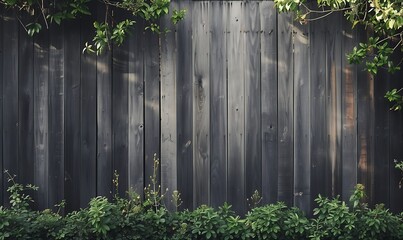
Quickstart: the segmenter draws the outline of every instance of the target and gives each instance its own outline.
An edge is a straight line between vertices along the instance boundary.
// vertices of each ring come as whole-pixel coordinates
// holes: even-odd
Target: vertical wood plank
[[[91,198],[96,195],[96,148],[97,144],[96,121],[97,111],[96,113],[97,87],[96,83],[97,69],[97,60],[95,54],[83,54],[81,56],[80,66],[81,70],[81,91],[80,102],[81,106],[80,133],[81,150],[80,161],[80,207],[86,207]],[[81,40],[80,49],[85,48],[85,43],[91,41],[94,33],[88,30],[93,27],[94,15],[96,16],[96,7],[95,3],[91,3],[89,6],[92,11],[93,16],[87,16],[82,18],[81,27]]]
[[[220,206],[227,201],[227,136],[227,85],[227,47],[226,43],[227,31],[226,27],[228,2],[210,2],[209,19],[215,19],[209,22],[210,28],[210,88],[210,106],[211,112],[210,117],[211,141],[210,150],[211,154],[210,167],[211,171],[210,176],[211,177],[210,184],[211,204],[214,208]]]
[[[288,14],[280,14],[278,17],[278,200],[284,202],[288,205],[292,205],[293,201],[293,167],[294,163],[293,154],[293,96],[288,93],[293,92],[293,52],[290,50],[293,49],[292,36],[292,16]]]
[[[228,197],[228,201],[234,208],[237,213],[244,214],[246,206],[245,185],[245,154],[244,143],[245,137],[244,118],[245,111],[244,100],[244,59],[245,55],[244,50],[244,38],[243,34],[244,26],[244,2],[229,2],[228,26],[227,46],[228,62]]]
[[[3,27],[5,15],[4,14],[4,8],[0,7],[0,39],[0,71],[1,69],[0,76],[0,169],[1,173],[0,180],[0,204],[2,205],[4,204],[3,200],[3,196],[4,190],[6,187],[3,183],[4,176],[3,159],[3,95],[4,97],[3,92],[4,70],[3,62],[4,54],[4,47],[3,43],[4,39],[4,31]]]
[[[3,69],[8,71],[2,72],[3,78],[3,136],[2,134],[3,142],[3,169],[8,170],[11,175],[18,174],[18,115],[18,35],[19,23],[13,16],[12,12],[4,10],[4,17],[3,30],[4,34],[2,35],[4,48],[3,51]],[[9,201],[8,200],[9,195],[6,191],[7,187],[9,186],[7,182],[7,175],[4,174],[3,184],[4,188],[2,189],[5,206],[8,206]]]
[[[176,81],[177,72],[176,39],[176,25],[175,27],[167,16],[161,22],[161,26],[170,30],[171,31],[161,36],[161,117],[161,183],[162,189],[169,189],[165,203],[169,211],[175,211],[177,206],[172,202],[172,192],[177,190],[177,141],[177,122]],[[172,1],[170,11],[176,10],[178,5],[177,1]]]
[[[177,124],[178,158],[177,162],[178,180],[178,189],[182,196],[183,203],[181,208],[191,208],[193,205],[193,193],[192,189],[193,185],[193,166],[192,151],[193,147],[192,136],[193,132],[192,125],[192,108],[193,104],[192,99],[192,77],[193,73],[192,54],[192,10],[191,1],[179,1],[179,9],[185,9],[187,10],[185,19],[178,24],[177,57],[178,62],[177,67]]]
[[[129,120],[129,186],[137,193],[141,195],[143,193],[144,183],[144,136],[144,76],[143,67],[144,51],[143,53],[144,39],[143,35],[144,27],[143,22],[137,22],[137,25],[134,31],[134,35],[128,39],[129,45],[129,90],[128,94],[129,102],[128,104],[129,110],[128,114]]]
[[[48,203],[48,174],[49,152],[49,123],[48,119],[49,113],[49,107],[48,103],[49,99],[49,73],[48,69],[49,63],[49,31],[42,31],[34,37],[34,109],[33,113],[35,150],[34,155],[34,184],[39,188],[37,192],[38,196],[37,202],[39,209],[43,209],[47,207]]]
[[[311,169],[310,152],[311,148],[310,143],[311,139],[310,122],[310,46],[309,25],[302,25],[294,21],[293,31],[294,33],[294,64],[294,118],[295,116],[294,126],[294,205],[307,213],[309,213],[311,209],[311,180],[310,182]]]
[[[245,19],[244,38],[245,36],[245,57],[244,61],[245,73],[245,154],[245,189],[246,197],[251,197],[256,189],[260,194],[262,191],[262,160],[261,156],[262,152],[262,144],[260,135],[261,131],[261,82],[260,41],[260,2],[247,2],[244,9]]]
[[[145,183],[150,184],[150,177],[153,173],[153,157],[155,153],[158,158],[160,158],[160,99],[159,58],[159,40],[158,35],[148,30],[145,33],[144,65],[145,63],[144,78],[145,89],[144,96],[145,106],[144,111],[145,123],[144,127],[145,137],[145,161],[144,165]],[[160,179],[159,168],[157,173],[158,175],[158,183]]]
[[[325,28],[326,40],[326,108],[327,130],[327,143],[326,147],[328,152],[327,154],[328,161],[326,164],[326,189],[327,195],[334,197],[341,194],[341,183],[342,179],[340,178],[341,156],[341,77],[342,72],[341,65],[341,58],[346,56],[341,56],[341,21],[342,17],[340,14],[330,15],[328,20],[335,24],[326,24]]]
[[[372,204],[373,172],[373,148],[373,136],[374,122],[373,107],[374,109],[373,100],[373,90],[374,78],[365,69],[365,64],[360,64],[357,73],[357,107],[357,131],[357,173],[357,183],[360,183],[364,185],[368,203]],[[358,42],[365,42],[367,38],[367,34],[371,34],[363,29],[359,28],[358,37]]]
[[[64,198],[64,140],[65,135],[64,126],[64,113],[65,107],[64,96],[65,92],[64,87],[64,51],[63,53],[64,46],[63,42],[64,36],[63,31],[63,27],[57,26],[53,26],[50,28],[49,51],[49,144],[49,176],[48,174],[49,188],[48,197],[49,203],[49,207],[52,207],[56,204],[61,202]]]
[[[323,21],[318,21],[311,24],[310,45],[313,46],[310,50],[310,55],[311,59],[310,64],[311,77],[310,92],[311,95],[310,100],[310,126],[312,135],[311,148],[311,203],[314,204],[313,200],[320,194],[327,196],[326,188],[327,180],[329,173],[326,168],[328,159],[326,146],[327,138],[327,129],[326,106],[327,102],[326,95],[326,52],[325,25]]]
[[[390,197],[390,188],[384,186],[390,186],[389,169],[392,162],[392,158],[390,155],[390,140],[389,136],[390,132],[390,118],[391,114],[388,101],[384,97],[385,93],[390,90],[391,76],[388,74],[386,69],[379,69],[379,71],[374,82],[375,108],[375,126],[374,149],[375,153],[374,158],[374,200],[374,204],[384,203],[389,209]]]
[[[64,62],[65,90],[65,171],[65,188],[66,210],[68,212],[79,209],[80,205],[79,187],[80,185],[80,157],[81,153],[80,132],[80,91],[81,87],[80,78],[80,56],[81,52],[80,47],[80,29],[77,29],[78,21],[66,22],[64,29]]]
[[[192,48],[193,52],[193,112],[193,142],[194,146],[193,151],[193,188],[194,208],[204,204],[209,204],[210,194],[210,107],[210,90],[209,67],[209,2],[195,2],[193,5],[193,27],[193,44]]]
[[[112,161],[112,152],[113,148],[112,137],[112,119],[113,115],[112,104],[112,51],[108,49],[102,54],[97,57],[97,70],[96,74],[97,94],[97,156],[97,190],[95,194],[111,198],[113,166]],[[98,21],[104,21],[105,7],[103,6],[98,6]]]
[[[356,162],[357,154],[357,126],[356,121],[357,107],[356,109],[357,73],[356,66],[348,64],[346,57],[342,57],[342,64],[343,73],[342,78],[342,128],[342,173],[342,199],[347,202],[357,182],[357,160]],[[342,50],[342,56],[343,56],[352,51],[353,45],[354,47],[357,42],[356,30],[351,30],[350,23],[343,19],[342,25],[343,29]]]
[[[278,197],[278,125],[278,110],[277,106],[278,100],[277,63],[277,12],[274,7],[274,3],[270,1],[262,1],[260,9],[262,34],[261,45],[261,117],[262,131],[261,135],[262,141],[262,195],[264,203],[273,203],[277,201]]]
[[[119,180],[118,193],[114,193],[124,196],[128,188],[128,114],[128,63],[129,57],[128,53],[129,47],[127,40],[120,47],[113,46],[112,73],[113,80],[112,81],[112,109],[113,117],[112,121],[113,127],[113,170],[119,174]]]
[[[18,90],[18,105],[19,131],[18,135],[19,143],[19,158],[20,160],[17,174],[19,177],[19,181],[23,184],[34,184],[34,161],[33,157],[34,153],[34,121],[33,117],[34,101],[34,95],[33,91],[34,87],[34,74],[33,69],[34,49],[33,38],[27,34],[24,28],[20,27],[19,32],[18,71],[19,83]],[[18,29],[13,30],[17,31]]]

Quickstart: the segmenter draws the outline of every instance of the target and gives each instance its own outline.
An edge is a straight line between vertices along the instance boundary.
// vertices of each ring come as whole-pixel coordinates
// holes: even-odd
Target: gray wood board
[[[293,138],[293,123],[294,119],[293,112],[293,95],[289,94],[293,91],[293,54],[292,29],[293,17],[289,14],[283,14],[278,15],[278,97],[278,201],[282,201],[289,205],[293,204],[294,179],[293,177],[294,173]]]
[[[228,101],[227,88],[227,47],[226,43],[227,35],[227,25],[228,3],[224,2],[210,2],[209,18],[215,21],[209,21],[210,29],[210,69],[209,73],[210,83],[210,129],[211,133],[210,156],[210,176],[211,194],[210,198],[212,206],[217,207],[227,201],[227,143],[228,139],[227,126],[227,105]]]
[[[192,49],[193,55],[193,142],[193,190],[194,208],[204,204],[209,204],[210,194],[210,104],[209,53],[209,9],[209,2],[200,2],[193,5],[192,25],[193,35]]]
[[[227,179],[228,183],[228,202],[233,206],[235,211],[241,214],[245,213],[246,207],[245,182],[245,147],[244,143],[245,139],[245,109],[244,74],[245,42],[243,30],[244,30],[244,11],[245,3],[241,2],[230,2],[228,6],[229,10],[227,25],[228,24],[227,46],[228,62],[228,168],[228,174]]]
[[[262,195],[264,203],[272,203],[277,202],[278,197],[278,118],[278,92],[277,69],[277,12],[274,8],[274,3],[269,1],[260,3],[261,27],[262,31],[261,38],[261,85],[261,119],[262,156]]]
[[[0,7],[0,34],[1,32],[0,41],[0,94],[0,146],[0,170],[2,174],[0,178],[0,204],[3,205],[3,196],[4,190],[7,187],[3,184],[7,182],[8,181],[3,181],[4,177],[3,158],[3,92],[4,68],[3,64],[4,52],[4,47],[3,43],[4,39],[3,40],[4,32],[3,28],[4,18],[5,16],[3,7]]]

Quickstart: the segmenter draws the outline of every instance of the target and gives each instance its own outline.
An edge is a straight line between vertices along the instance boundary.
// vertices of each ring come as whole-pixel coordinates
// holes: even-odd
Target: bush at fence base
[[[126,199],[115,197],[112,202],[104,197],[96,197],[91,200],[88,208],[62,216],[50,210],[40,211],[33,211],[29,209],[28,202],[32,199],[27,195],[22,194],[23,188],[19,187],[10,192],[11,208],[0,208],[0,239],[167,239],[291,239],[383,239],[403,239],[403,214],[395,215],[391,213],[380,204],[373,209],[368,208],[365,204],[360,202],[363,195],[362,187],[358,187],[350,200],[350,207],[338,199],[328,199],[320,196],[315,200],[318,206],[314,211],[314,217],[308,220],[298,208],[288,208],[282,203],[273,204],[254,208],[247,213],[244,218],[237,216],[231,209],[229,205],[225,204],[216,210],[207,206],[202,206],[193,211],[168,212],[162,205],[153,205],[152,201],[139,202],[139,198],[130,198]]]

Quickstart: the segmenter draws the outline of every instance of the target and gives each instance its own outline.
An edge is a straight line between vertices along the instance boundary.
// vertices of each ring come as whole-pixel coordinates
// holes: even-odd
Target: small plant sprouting
[[[254,208],[256,207],[261,203],[262,199],[263,199],[258,190],[255,190],[251,197],[249,198],[247,198],[247,200],[249,207],[253,209]]]
[[[182,205],[183,202],[181,198],[180,193],[178,190],[174,190],[172,193],[172,199],[171,201],[174,205],[176,209],[177,212],[179,207],[181,205]]]
[[[149,206],[153,207],[157,212],[158,208],[162,206],[162,202],[165,196],[168,191],[168,189],[167,188],[164,192],[161,190],[161,186],[158,182],[157,175],[160,163],[156,153],[155,155],[154,153],[153,162],[153,174],[154,175],[150,176],[151,184],[144,188],[145,200],[144,204],[146,205],[144,206]]]
[[[7,181],[12,184],[9,186],[7,190],[10,194],[9,198],[10,200],[11,207],[14,209],[20,210],[24,210],[28,209],[29,205],[33,200],[31,196],[23,193],[26,191],[32,190],[36,192],[39,188],[31,184],[27,184],[25,185],[18,183],[15,181],[16,175],[11,175],[8,170],[3,171],[7,176]]]

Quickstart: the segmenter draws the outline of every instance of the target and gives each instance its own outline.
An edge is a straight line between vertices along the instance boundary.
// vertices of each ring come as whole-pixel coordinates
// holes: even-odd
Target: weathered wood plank
[[[302,25],[297,22],[294,22],[293,30],[294,34],[294,102],[294,160],[294,205],[309,214],[311,207],[311,183],[310,178],[311,170],[310,149],[311,151],[310,110],[310,46],[310,38],[309,25]]]
[[[177,47],[176,42],[176,28],[169,19],[168,16],[161,21],[161,27],[169,29],[169,32],[161,37],[161,98],[161,183],[162,189],[168,189],[168,193],[165,202],[166,205],[169,210],[174,211],[178,206],[174,204],[172,197],[173,191],[177,190],[177,156],[178,152],[177,137],[177,122],[176,79],[177,56],[175,51]],[[177,9],[178,5],[177,1],[172,1],[170,11]]]
[[[128,188],[128,121],[128,75],[129,46],[127,40],[120,47],[113,46],[112,63],[112,112],[113,116],[112,120],[113,134],[113,141],[112,139],[113,146],[112,150],[113,156],[113,170],[119,174],[119,178],[118,193],[114,193],[124,196]]]
[[[20,27],[19,30],[18,70],[19,84],[18,88],[19,94],[18,93],[19,131],[18,135],[19,145],[19,158],[20,160],[17,174],[19,177],[19,181],[24,184],[34,184],[34,161],[33,157],[34,153],[34,123],[33,119],[34,99],[34,95],[33,91],[34,87],[34,82],[33,78],[34,74],[33,70],[34,68],[33,63],[34,55],[33,38],[27,34],[24,28]],[[18,29],[13,30],[17,31]]]
[[[374,132],[373,133],[374,125],[374,111],[373,94],[374,78],[365,69],[365,64],[360,64],[357,73],[357,107],[357,131],[357,183],[362,183],[365,187],[368,204],[372,204],[373,182],[373,166],[374,148],[373,144]],[[359,27],[358,38],[358,42],[365,42],[367,38],[367,34],[371,34],[363,29]]]
[[[3,160],[3,92],[4,68],[3,64],[4,52],[4,47],[3,43],[4,39],[3,40],[4,32],[3,26],[5,14],[4,16],[4,8],[0,6],[0,35],[1,33],[0,42],[0,71],[1,69],[0,76],[0,169],[1,173],[0,180],[0,204],[3,205],[3,197],[4,189],[6,189],[6,187],[3,183],[7,182],[2,180],[5,178],[3,177],[4,175]]]
[[[144,85],[145,83],[144,100],[145,104],[144,111],[144,115],[145,123],[144,127],[145,137],[144,135],[145,143],[144,171],[145,179],[147,186],[150,182],[150,177],[153,173],[154,159],[154,155],[160,158],[160,97],[159,61],[159,40],[157,35],[148,30],[145,32],[144,59]],[[158,182],[160,183],[160,166],[158,166],[157,177]]]
[[[97,92],[96,80],[97,74],[97,59],[95,54],[88,54],[82,53],[80,61],[81,75],[80,112],[81,110],[80,129],[81,152],[80,157],[80,206],[85,208],[92,197],[96,196],[96,164],[97,128],[95,122],[96,122],[97,112]],[[82,18],[81,28],[80,49],[85,48],[85,43],[91,41],[94,33],[87,30],[92,28],[96,15],[96,6],[94,2],[89,5],[92,10],[92,16],[87,16]]]
[[[80,202],[79,190],[80,182],[80,157],[81,153],[80,132],[80,91],[81,87],[80,76],[80,56],[81,52],[80,45],[80,29],[75,28],[80,22],[76,21],[74,22],[66,22],[64,30],[64,62],[65,90],[65,188],[66,210],[68,212],[80,208]]]
[[[277,13],[272,2],[266,1],[261,3],[260,9],[261,21],[261,27],[263,31],[261,35],[261,117],[262,131],[261,135],[262,141],[262,195],[264,203],[273,203],[277,201],[278,197],[278,125],[278,113],[277,108],[278,98],[277,65]]]
[[[244,2],[229,2],[229,11],[227,24],[228,24],[227,46],[228,62],[228,191],[228,202],[233,206],[235,211],[241,214],[245,212],[246,206],[245,183],[245,135],[244,116],[245,112],[244,89],[244,59],[245,57],[244,46],[245,48],[243,31],[244,27]]]
[[[244,36],[245,40],[245,56],[244,60],[245,76],[245,140],[245,191],[246,197],[250,198],[256,190],[260,193],[262,192],[262,160],[261,156],[262,152],[261,131],[261,80],[260,75],[261,71],[260,64],[260,39],[260,2],[246,2],[244,10],[245,18]]]
[[[34,37],[34,109],[33,113],[35,149],[34,154],[34,184],[39,188],[37,192],[38,195],[37,202],[39,209],[45,209],[48,205],[48,177],[49,149],[49,123],[48,119],[49,113],[49,107],[48,103],[49,99],[49,74],[48,70],[49,60],[49,31],[42,31]]]
[[[375,107],[375,117],[374,122],[375,126],[374,149],[375,153],[374,158],[374,186],[373,203],[376,204],[384,203],[389,209],[390,197],[390,188],[385,186],[390,186],[389,171],[390,166],[392,163],[392,159],[390,155],[390,141],[389,134],[391,133],[390,128],[390,118],[392,113],[389,109],[389,103],[384,97],[385,93],[390,90],[391,76],[388,74],[386,69],[379,69],[379,71],[374,82]]]
[[[3,36],[2,34],[4,48],[3,51],[3,69],[7,70],[7,71],[2,72],[3,78],[3,113],[3,136],[2,134],[3,142],[3,169],[8,170],[11,175],[17,174],[18,172],[19,161],[18,156],[18,77],[18,35],[19,23],[13,16],[12,12],[4,10]],[[3,193],[4,202],[7,207],[8,204],[8,198],[9,194],[5,191],[9,185],[7,183],[7,175],[4,175],[4,188],[2,189]]]
[[[356,66],[348,64],[346,57],[342,57],[342,64],[343,73],[342,78],[342,121],[342,173],[341,175],[343,180],[342,187],[342,199],[347,202],[357,182],[357,160],[356,162],[357,154],[357,126],[356,122],[357,106],[356,100],[357,86],[357,71]],[[350,24],[347,21],[343,19],[342,25],[343,29],[342,50],[342,56],[344,56],[351,51],[357,40],[356,30],[351,30]]]
[[[288,205],[292,205],[293,201],[293,167],[294,163],[293,154],[293,99],[288,94],[293,91],[293,54],[291,50],[292,48],[292,16],[288,14],[280,14],[278,17],[278,200],[284,202]]]
[[[342,179],[340,178],[341,156],[341,77],[342,72],[341,65],[341,58],[346,56],[342,56],[340,51],[342,38],[341,31],[341,21],[342,17],[340,14],[330,15],[328,20],[335,24],[325,24],[326,44],[326,107],[327,141],[326,145],[327,151],[326,175],[325,177],[326,191],[327,195],[334,197],[341,194],[341,185]]]
[[[224,2],[210,2],[209,19],[214,19],[214,21],[209,21],[210,29],[210,88],[210,119],[211,117],[210,128],[211,136],[210,153],[211,157],[210,162],[210,175],[211,179],[210,200],[213,207],[221,206],[227,199],[227,143],[228,139],[227,130],[227,79],[227,47],[226,43],[227,31],[226,27],[228,8],[228,3]]]
[[[144,53],[143,48],[144,44],[144,27],[143,22],[137,22],[137,26],[133,35],[128,39],[129,45],[129,87],[128,97],[129,101],[128,105],[129,109],[128,115],[129,119],[129,134],[128,138],[129,144],[129,186],[138,194],[142,195],[144,186],[144,138],[144,76],[143,67]]]
[[[193,3],[193,13],[192,18],[194,19],[192,28],[193,30],[193,45],[192,47],[193,57],[193,127],[194,131],[193,136],[193,187],[194,209],[203,204],[209,204],[210,194],[210,107],[210,94],[209,63],[209,18],[209,2]]]
[[[49,172],[48,179],[49,183],[48,202],[49,207],[52,207],[56,204],[60,203],[64,198],[64,148],[65,140],[64,142],[65,133],[64,129],[65,105],[64,97],[65,92],[64,87],[64,46],[63,42],[64,36],[63,27],[55,26],[50,27],[49,52],[49,144]]]
[[[97,69],[96,73],[97,91],[97,119],[96,121],[97,127],[97,189],[96,194],[103,196],[112,197],[111,191],[112,187],[113,162],[112,157],[113,144],[112,141],[112,87],[112,53],[109,48],[102,54],[97,57]],[[105,7],[103,6],[98,6],[98,21],[104,21]]]
[[[193,74],[192,53],[192,16],[191,1],[179,1],[179,9],[187,9],[186,18],[178,24],[177,54],[177,86],[176,90],[177,94],[177,124],[178,158],[177,162],[178,176],[178,189],[181,194],[183,202],[182,208],[192,208],[193,204],[193,193],[192,189],[193,185],[193,160],[192,151],[193,147],[192,136],[193,131],[192,124],[192,108],[193,104],[192,99],[192,78]]]
[[[327,137],[326,98],[326,57],[325,26],[323,21],[318,21],[311,24],[310,44],[312,47],[310,53],[310,68],[311,74],[310,95],[310,125],[312,140],[310,145],[311,149],[311,203],[314,204],[313,200],[319,195],[317,194],[327,195],[326,188],[327,180],[329,173],[326,168],[328,160],[326,147]]]

